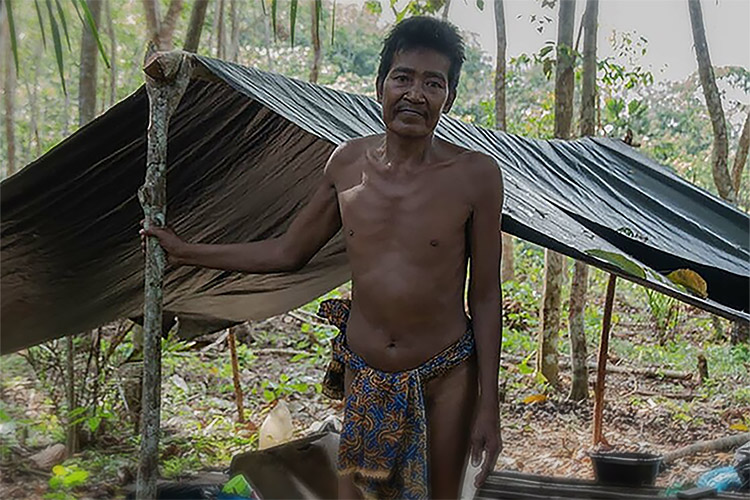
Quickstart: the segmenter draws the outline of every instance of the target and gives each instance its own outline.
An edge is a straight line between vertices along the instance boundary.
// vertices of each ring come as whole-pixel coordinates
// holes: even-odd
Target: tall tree
[[[561,294],[564,267],[563,256],[547,248],[545,252],[545,268],[543,302],[537,354],[537,370],[553,385],[558,385],[558,351],[557,346],[559,338]],[[572,47],[573,41],[575,0],[559,0],[558,29],[556,53],[555,102],[555,138],[569,139],[572,120],[574,80],[574,52]]]
[[[15,98],[17,82],[16,79],[16,69],[13,58],[10,37],[10,28],[7,20],[5,8],[3,9],[0,29],[2,30],[2,54],[4,70],[3,88],[4,92],[3,102],[4,104],[4,120],[6,143],[7,164],[5,171],[6,176],[12,175],[16,169],[16,158],[15,117]]]
[[[191,11],[191,15],[186,36],[185,43],[183,49],[188,52],[197,52],[199,44],[208,4],[208,0],[195,0]]]
[[[98,47],[92,31],[85,26],[82,31],[80,54],[79,81],[79,93],[78,97],[79,113],[79,126],[83,126],[94,118],[96,114],[97,68],[98,57],[97,54]],[[87,5],[93,19],[94,24],[98,28],[102,7],[103,0],[86,0]]]
[[[111,4],[112,0],[105,0],[105,9],[106,29],[107,35],[110,40],[110,61],[109,84],[109,106],[111,107],[115,104],[117,95],[116,91],[117,83],[117,45],[112,16],[112,8]]]
[[[688,0],[688,5],[699,75],[701,84],[712,126],[713,134],[712,161],[712,171],[714,182],[720,196],[725,200],[734,201],[735,197],[735,192],[733,188],[732,178],[728,169],[728,140],[726,123],[723,109],[711,62],[706,38],[701,6],[699,0]]]
[[[748,152],[750,148],[750,111],[749,109],[742,128],[732,170],[732,178],[733,188],[737,199],[739,200],[739,194],[741,186],[740,183],[743,171],[748,158]]]
[[[313,48],[313,59],[309,79],[310,82],[317,83],[319,74],[319,68],[321,57],[321,45],[319,25],[322,11],[322,0],[314,0],[312,7],[312,14],[311,33]]]
[[[494,6],[495,10],[496,42],[497,46],[494,88],[495,96],[495,129],[506,131],[506,53],[507,43],[504,10],[503,0],[495,0]],[[508,234],[502,232],[502,244],[501,277],[502,282],[514,279],[514,246],[512,237]],[[446,6],[444,14],[448,11]]]
[[[237,4],[238,0],[230,0],[230,15],[231,19],[229,48],[227,56],[230,61],[237,62],[239,54],[239,28],[240,22],[238,8]]]
[[[569,304],[569,323],[570,351],[572,370],[572,381],[569,398],[574,401],[580,401],[588,398],[588,375],[586,363],[587,354],[584,321],[584,314],[586,303],[586,295],[588,284],[588,267],[583,261],[576,261],[571,286]],[[580,125],[582,136],[595,136],[596,118],[596,78],[597,66],[596,61],[597,51],[596,42],[597,32],[598,0],[587,0],[583,21],[584,38],[583,55],[583,66]]]
[[[166,13],[162,19],[160,13],[160,0],[142,0],[146,16],[149,39],[156,47],[160,51],[168,51],[173,49],[173,35],[177,20],[182,9],[183,4],[183,0],[171,0]]]

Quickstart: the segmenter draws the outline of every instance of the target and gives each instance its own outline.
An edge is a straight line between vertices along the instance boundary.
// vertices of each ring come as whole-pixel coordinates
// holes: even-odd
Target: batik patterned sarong
[[[339,450],[338,465],[341,474],[353,476],[355,482],[363,491],[366,498],[390,499],[429,499],[429,481],[427,459],[427,424],[423,388],[427,381],[440,376],[467,359],[474,351],[474,337],[470,330],[459,340],[417,368],[398,372],[384,372],[368,366],[363,359],[348,348],[345,336],[351,301],[335,299],[324,301],[317,313],[339,329],[341,333],[332,340],[333,359],[327,371],[322,391],[334,399],[344,399],[344,368],[349,367],[353,374],[349,395],[345,402],[345,414]]]

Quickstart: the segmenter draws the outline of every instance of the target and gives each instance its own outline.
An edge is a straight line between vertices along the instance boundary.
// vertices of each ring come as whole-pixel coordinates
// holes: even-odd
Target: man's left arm
[[[499,425],[498,379],[500,349],[502,340],[501,297],[499,279],[500,251],[500,224],[503,195],[503,186],[501,172],[494,160],[484,155],[477,155],[473,210],[469,235],[470,255],[470,279],[468,299],[477,349],[480,394],[476,417],[471,437],[471,460],[477,466],[485,453],[484,462],[475,484],[478,488],[493,469],[502,446]]]

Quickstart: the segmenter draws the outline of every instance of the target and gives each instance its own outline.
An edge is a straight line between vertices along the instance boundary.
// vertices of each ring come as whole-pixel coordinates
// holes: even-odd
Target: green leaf
[[[57,9],[61,22],[69,51],[71,51],[71,45],[68,31],[67,26],[66,18],[64,13],[60,4],[60,0],[55,0]]]
[[[74,418],[81,415],[86,411],[86,407],[77,407],[69,413],[68,417],[70,418]]]
[[[367,0],[365,3],[365,9],[369,12],[373,14],[378,15],[382,14],[382,8],[381,3],[377,0]]]
[[[597,249],[590,249],[585,251],[585,253],[592,256],[609,263],[621,270],[629,274],[645,280],[646,276],[644,269],[639,265],[624,255],[618,253]]]
[[[52,8],[51,0],[46,0],[46,3],[50,20],[52,34],[58,70],[64,94],[67,95],[67,92],[64,73],[64,65],[61,39],[59,30],[56,19],[55,19]]]
[[[545,45],[539,52],[539,57],[542,58],[548,54],[554,49],[554,45]]]
[[[91,432],[91,433],[95,433],[99,427],[101,423],[101,417],[97,416],[89,418],[86,422],[88,427]]]
[[[483,0],[476,0],[476,4],[477,8],[481,11],[483,11],[485,5]]]
[[[81,469],[75,469],[69,474],[63,478],[63,485],[67,488],[73,488],[81,485],[85,483],[89,475],[88,471]]]
[[[6,0],[5,2],[8,22],[11,45],[11,48],[13,53],[16,71],[17,73],[19,68],[18,57],[17,42],[13,12],[10,1]]]
[[[73,5],[80,22],[84,25],[84,19],[80,11],[78,4],[78,0],[70,0]]]
[[[91,31],[97,43],[98,49],[104,63],[107,68],[110,68],[110,64],[106,55],[95,23],[92,15],[85,0],[78,0],[83,11],[89,28]]]
[[[276,399],[276,396],[274,392],[270,390],[266,389],[263,392],[263,397],[266,401],[270,402]]]
[[[43,46],[46,50],[46,35],[43,18],[39,4],[39,0],[34,0],[36,13],[37,14],[38,22],[40,30],[42,36]],[[11,3],[6,1],[6,5],[9,5]]]
[[[265,4],[265,0],[260,0],[260,4],[261,2],[263,16],[267,16],[267,13]]]
[[[298,4],[298,0],[292,0],[290,8],[290,19],[291,41],[291,46],[294,47],[295,32],[297,12]]]

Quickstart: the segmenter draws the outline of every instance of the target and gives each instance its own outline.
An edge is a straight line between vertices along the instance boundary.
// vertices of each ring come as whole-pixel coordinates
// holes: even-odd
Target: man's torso
[[[373,367],[387,371],[397,371],[417,366],[457,340],[468,328],[464,307],[464,291],[468,253],[467,234],[471,218],[475,181],[472,177],[472,153],[437,139],[430,162],[411,169],[392,169],[377,153],[377,147],[383,143],[383,136],[372,136],[348,143],[343,163],[331,169],[331,177],[337,193],[343,234],[352,271],[353,291],[352,311],[347,330],[348,346]]]

